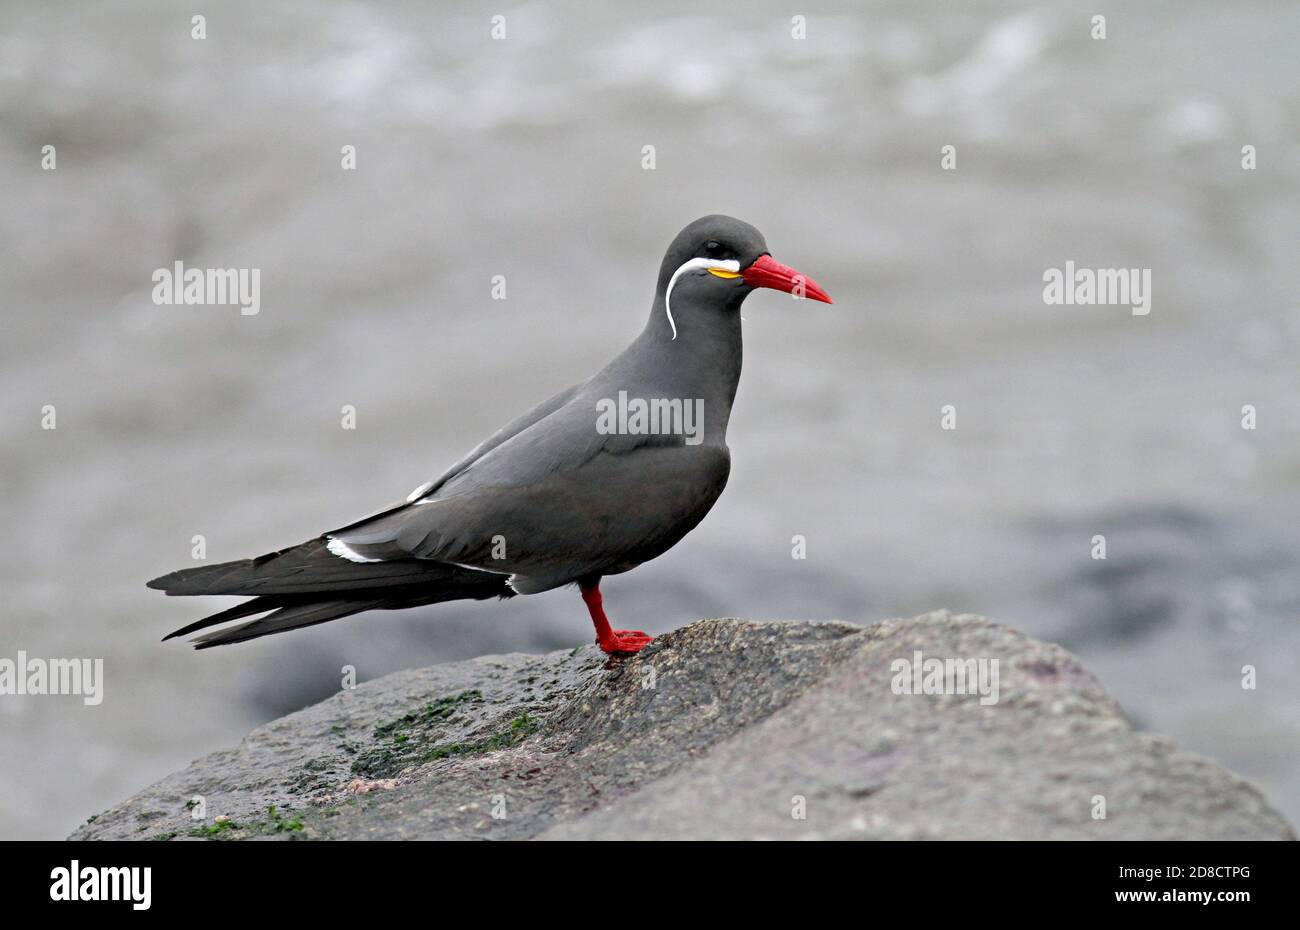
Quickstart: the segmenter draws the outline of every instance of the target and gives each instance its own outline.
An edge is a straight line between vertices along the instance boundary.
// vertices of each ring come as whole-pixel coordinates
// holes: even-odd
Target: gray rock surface
[[[1296,839],[1293,830],[1249,783],[1157,736],[1136,732],[1090,674],[1068,653],[980,617],[939,612],[862,627],[841,623],[701,621],[659,638],[636,657],[610,661],[592,646],[542,655],[493,656],[388,675],[261,727],[233,749],[211,754],[95,818],[72,834],[77,839],[263,838],[398,839],[774,838],[953,839]],[[917,650],[929,657],[999,659],[999,701],[985,707],[976,695],[895,695],[891,663]],[[1097,795],[1105,797],[1106,819],[1093,819]],[[195,797],[203,798],[203,818],[190,816]]]

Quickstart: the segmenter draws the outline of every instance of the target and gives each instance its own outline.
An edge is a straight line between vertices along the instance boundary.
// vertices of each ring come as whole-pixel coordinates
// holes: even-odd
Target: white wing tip
[[[433,481],[424,483],[418,487],[407,496],[406,501],[410,503],[414,502],[428,492],[433,487]]]
[[[373,559],[362,556],[354,551],[338,538],[330,537],[326,547],[331,554],[355,563],[364,563],[379,562],[383,560],[379,559]]]

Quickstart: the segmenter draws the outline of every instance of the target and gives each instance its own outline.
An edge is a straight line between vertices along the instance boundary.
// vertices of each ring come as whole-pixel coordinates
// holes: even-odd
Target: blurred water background
[[[590,625],[574,592],[363,617],[201,654],[159,636],[215,607],[146,591],[144,580],[189,563],[192,535],[203,534],[213,561],[248,556],[300,541],[399,499],[519,411],[599,368],[642,327],[663,248],[684,223],[707,212],[729,212],[760,227],[777,257],[817,278],[837,299],[832,308],[759,293],[746,305],[746,371],[729,433],[734,465],[729,489],[705,523],[668,556],[606,583],[606,601],[619,625],[662,632],[700,617],[881,619],[942,607],[987,614],[1076,651],[1136,721],[1253,779],[1293,821],[1299,819],[1300,419],[1295,380],[1300,320],[1300,7],[1293,3],[1108,3],[1106,40],[1089,37],[1095,4],[857,2],[460,5],[420,2],[118,2],[10,3],[0,4],[0,276],[4,335],[0,340],[0,654],[105,658],[105,702],[86,708],[77,697],[0,698],[0,837],[61,837],[88,816],[264,721],[333,693],[347,663],[365,680],[395,669],[495,652],[552,650],[589,641]],[[153,305],[150,274],[179,259],[192,266],[261,268],[262,311]],[[1064,265],[1152,268],[1153,310],[1043,305],[1042,272]],[[958,430],[939,430],[941,405],[957,406]],[[190,39],[192,13],[207,14],[207,40]],[[940,170],[940,147],[957,146],[957,171]],[[358,170],[340,170],[341,146],[356,145]],[[1258,147],[1258,170],[1241,170],[1242,145]],[[356,405],[358,429],[340,429],[341,405]],[[508,300],[491,300],[492,275],[506,274]],[[1259,429],[1240,428],[1242,405],[1257,406]],[[57,171],[39,169],[45,144],[57,146]],[[792,535],[807,536],[807,560],[791,560]],[[1108,536],[1108,560],[1089,558],[1097,533]],[[490,39],[490,16],[505,15],[507,39]],[[44,404],[57,407],[57,430],[39,428]],[[1239,685],[1245,664],[1258,667],[1257,691]],[[807,16],[807,39],[791,38],[792,15]],[[657,169],[642,170],[642,146],[656,146]]]

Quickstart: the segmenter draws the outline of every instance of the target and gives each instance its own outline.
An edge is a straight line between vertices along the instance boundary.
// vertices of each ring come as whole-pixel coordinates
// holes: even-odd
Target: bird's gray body
[[[581,577],[624,572],[669,550],[706,515],[724,489],[731,466],[725,431],[740,374],[742,349],[738,315],[719,322],[718,332],[702,333],[682,323],[673,341],[660,311],[632,345],[592,378],[561,392],[503,428],[432,482],[416,500],[375,518],[329,534],[362,558],[416,557],[504,573],[516,594],[531,594],[573,582]],[[601,404],[617,403],[620,393],[634,399],[702,402],[703,421],[698,444],[679,433],[634,434],[598,432]],[[708,357],[707,371],[698,363]]]
[[[511,422],[401,504],[296,547],[254,559],[184,570],[149,582],[171,594],[245,594],[257,599],[179,630],[174,636],[232,619],[273,611],[269,616],[200,637],[200,647],[234,642],[374,608],[389,609],[454,599],[529,594],[629,570],[669,550],[703,519],[723,492],[731,468],[726,433],[742,364],[740,304],[751,289],[737,274],[696,267],[750,264],[767,249],[760,233],[729,216],[698,219],[680,233],[665,255],[648,323],[631,345],[591,378],[556,395]],[[702,414],[696,434],[601,429],[601,411],[622,398],[645,401],[677,401]],[[725,240],[731,261],[698,259],[701,241],[720,254]]]

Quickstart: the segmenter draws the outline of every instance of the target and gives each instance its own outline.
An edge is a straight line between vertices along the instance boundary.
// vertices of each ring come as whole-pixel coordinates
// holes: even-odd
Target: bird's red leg
[[[605,653],[635,653],[651,642],[652,637],[641,631],[613,630],[604,612],[601,594],[599,588],[599,578],[594,581],[584,581],[579,583],[582,598],[588,609],[596,631],[596,642]]]

